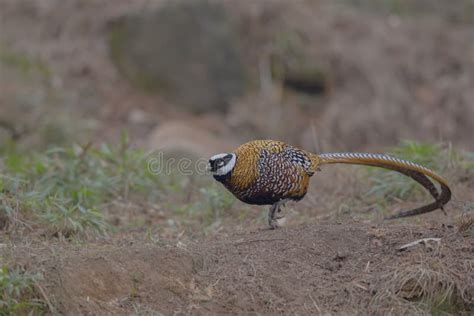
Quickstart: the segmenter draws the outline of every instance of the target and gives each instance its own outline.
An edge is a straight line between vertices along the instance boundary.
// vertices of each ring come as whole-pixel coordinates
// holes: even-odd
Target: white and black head
[[[229,175],[235,166],[236,160],[236,155],[233,153],[223,153],[212,156],[209,160],[209,169],[217,180],[222,179]]]

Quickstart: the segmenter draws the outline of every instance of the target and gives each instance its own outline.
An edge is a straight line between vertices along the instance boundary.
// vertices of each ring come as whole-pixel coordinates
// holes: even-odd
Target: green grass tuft
[[[41,299],[37,289],[36,282],[42,279],[42,275],[38,273],[31,273],[21,268],[15,268],[11,269],[5,266],[0,269],[0,315],[33,315],[44,314],[47,310],[45,302]]]
[[[224,212],[230,209],[236,200],[232,194],[222,188],[217,188],[215,184],[200,189],[201,197],[199,204],[198,202],[198,207],[206,212],[208,221],[214,222],[218,220],[222,217]]]
[[[126,139],[118,146],[103,145],[97,148],[88,145],[84,147],[76,146],[61,148],[54,148],[41,153],[35,153],[27,155],[14,152],[7,153],[0,162],[4,167],[0,175],[0,212],[9,219],[9,226],[17,226],[27,222],[46,226],[56,234],[66,236],[91,232],[101,234],[105,233],[108,227],[104,214],[110,203],[117,200],[125,201],[136,200],[145,201],[159,199],[161,186],[160,177],[150,173],[147,167],[147,154],[141,150],[130,148]]]
[[[224,219],[228,217],[231,208],[236,200],[234,196],[229,192],[216,183],[202,183],[197,193],[198,193],[195,199],[189,203],[181,204],[175,213],[179,215],[182,219],[186,218],[189,225],[192,221],[193,223],[200,226],[205,234],[215,232],[221,225]]]

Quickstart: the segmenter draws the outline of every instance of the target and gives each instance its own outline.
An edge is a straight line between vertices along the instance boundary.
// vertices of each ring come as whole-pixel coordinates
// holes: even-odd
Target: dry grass
[[[464,234],[474,233],[474,215],[472,214],[463,214],[457,218],[455,222],[456,225],[459,233]]]
[[[422,254],[413,262],[405,262],[383,276],[380,283],[381,290],[377,291],[371,303],[372,311],[391,310],[397,305],[397,310],[406,310],[410,312],[435,314],[439,315],[473,311],[474,305],[474,294],[472,284],[474,284],[474,266],[472,260],[452,260],[450,256],[443,255],[438,249],[435,256]],[[414,302],[419,304],[411,304]]]

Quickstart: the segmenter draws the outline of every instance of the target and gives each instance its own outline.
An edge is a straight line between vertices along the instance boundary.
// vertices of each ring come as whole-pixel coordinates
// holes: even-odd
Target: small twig
[[[312,296],[310,292],[309,296],[314,306],[318,311],[318,312],[321,316],[321,310],[316,302]]]
[[[43,298],[48,306],[49,309],[52,314],[56,313],[56,310],[51,302],[49,298],[46,294],[44,290],[41,285],[37,282],[35,281],[34,283],[40,292],[43,297]]]
[[[271,239],[261,239],[247,240],[239,242],[234,243],[234,245],[239,245],[247,243],[259,242],[276,241],[282,241],[286,239],[280,238],[273,238]]]
[[[353,283],[353,285],[365,291],[367,291],[369,290],[365,287],[357,283]]]
[[[370,261],[368,261],[365,268],[365,272],[369,272]]]
[[[413,247],[419,244],[427,244],[427,242],[432,241],[434,241],[438,243],[441,241],[441,238],[423,238],[404,245],[398,248],[399,251],[403,251],[411,247]]]

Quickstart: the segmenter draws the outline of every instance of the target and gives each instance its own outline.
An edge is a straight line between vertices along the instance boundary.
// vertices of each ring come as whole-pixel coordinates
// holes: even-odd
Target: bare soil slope
[[[289,227],[277,230],[261,230],[243,234],[224,235],[204,242],[191,241],[170,245],[162,245],[136,240],[128,242],[124,240],[84,245],[59,244],[24,249],[16,252],[17,259],[28,265],[34,262],[45,272],[45,278],[49,283],[44,291],[49,293],[48,300],[60,308],[59,312],[70,315],[85,314],[95,315],[118,314],[171,314],[175,313],[210,314],[273,314],[278,313],[317,314],[351,312],[379,314],[391,310],[397,314],[407,312],[421,312],[420,303],[428,303],[428,310],[443,309],[437,300],[449,290],[448,304],[472,309],[473,291],[473,232],[462,233],[455,227],[438,226],[434,227],[372,225],[353,223]],[[400,251],[398,247],[415,240],[431,237],[441,238],[440,242],[431,242]],[[429,295],[433,295],[433,302],[428,302]]]

